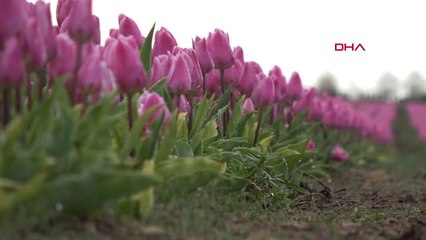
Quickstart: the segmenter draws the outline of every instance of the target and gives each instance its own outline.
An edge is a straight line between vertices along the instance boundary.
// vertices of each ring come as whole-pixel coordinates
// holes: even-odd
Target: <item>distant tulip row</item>
[[[164,114],[164,125],[170,120],[171,110],[159,94],[145,90],[162,79],[166,79],[166,86],[173,98],[173,103],[179,111],[188,113],[190,126],[193,104],[205,96],[221,97],[228,89],[232,89],[229,99],[229,107],[223,114],[221,123],[223,136],[227,135],[226,125],[230,118],[236,100],[245,97],[244,112],[258,112],[260,116],[268,108],[272,109],[271,120],[281,119],[288,125],[299,112],[306,111],[306,121],[319,121],[329,128],[346,129],[367,137],[379,138],[376,127],[366,116],[362,114],[348,101],[326,95],[319,95],[315,89],[304,89],[299,75],[296,71],[287,80],[278,66],[274,66],[268,73],[264,72],[259,64],[253,61],[246,61],[241,47],[231,48],[228,34],[221,30],[217,29],[205,38],[195,37],[192,48],[180,48],[171,33],[164,26],[155,33],[149,64],[141,62],[140,51],[146,44],[146,39],[141,33],[135,21],[122,14],[118,17],[119,29],[111,29],[110,36],[102,47],[100,43],[99,19],[92,14],[92,0],[59,0],[56,11],[57,26],[52,25],[49,5],[39,0],[34,4],[19,0],[0,0],[1,5],[0,12],[0,87],[2,91],[2,122],[5,127],[13,114],[19,114],[24,106],[30,109],[35,93],[40,101],[48,94],[57,80],[65,81],[71,99],[74,104],[96,102],[103,96],[117,89],[121,93],[122,99],[127,96],[129,103],[129,127],[132,128],[131,97],[140,94],[137,109],[139,117],[154,106],[161,106],[151,117],[149,123]],[[332,154],[334,158],[341,161],[348,158],[348,153],[337,144]],[[307,147],[314,148],[312,140]],[[25,96],[20,92],[25,90]],[[16,100],[11,101],[13,95]]]

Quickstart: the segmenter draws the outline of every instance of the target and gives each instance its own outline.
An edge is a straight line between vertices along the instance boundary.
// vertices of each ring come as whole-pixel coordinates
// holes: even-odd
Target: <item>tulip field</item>
[[[296,239],[306,239],[301,235],[290,235],[313,231],[314,239],[328,239],[332,237],[315,228],[315,223],[340,223],[340,206],[351,221],[361,220],[363,215],[376,216],[375,221],[401,217],[390,202],[380,211],[362,208],[363,198],[373,201],[374,195],[374,185],[361,200],[349,197],[345,185],[368,183],[393,177],[380,166],[403,160],[398,158],[394,130],[399,108],[407,113],[406,125],[418,135],[414,138],[421,145],[426,142],[426,102],[399,103],[350,100],[332,96],[304,86],[303,77],[295,70],[286,77],[279,66],[264,70],[257,62],[245,59],[243,47],[231,45],[232,34],[219,29],[192,39],[192,48],[180,48],[171,31],[154,24],[148,33],[142,33],[133,19],[123,14],[118,16],[118,25],[111,29],[105,43],[101,44],[99,19],[92,14],[92,0],[59,0],[56,12],[57,27],[52,24],[50,5],[40,0],[33,4],[22,0],[0,0],[0,240],[5,229],[17,229],[19,239],[56,239],[63,229],[49,235],[61,223],[86,226],[74,232],[89,232],[86,239],[184,239],[197,236],[202,239],[270,239],[262,236],[292,236]],[[425,231],[425,174],[422,182],[412,184],[413,211],[405,214],[419,221],[420,230],[413,230],[415,235]],[[353,229],[358,232],[365,222],[357,223],[337,235],[347,238]],[[409,234],[413,225],[403,226],[394,236]],[[279,232],[267,225],[274,221],[281,222]],[[106,229],[124,229],[124,236]],[[288,226],[298,221],[313,224]],[[372,174],[364,166],[377,166]],[[334,205],[326,215],[321,209]],[[385,195],[386,201],[392,201],[393,195]],[[70,235],[67,239],[81,239]]]

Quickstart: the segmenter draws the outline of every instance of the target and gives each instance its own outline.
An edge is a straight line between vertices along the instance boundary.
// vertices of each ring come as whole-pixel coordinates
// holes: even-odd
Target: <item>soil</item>
[[[180,217],[181,212],[176,212],[177,216],[172,216],[159,222],[151,221],[142,222],[131,219],[112,220],[108,219],[66,221],[54,223],[51,227],[33,228],[29,229],[21,228],[17,231],[10,231],[0,228],[0,239],[134,239],[249,239],[253,240],[264,239],[392,239],[396,240],[421,239],[426,239],[426,173],[417,174],[410,177],[391,174],[383,170],[361,170],[357,168],[350,168],[342,174],[333,175],[331,182],[316,184],[312,187],[312,194],[306,196],[297,203],[297,207],[290,211],[266,209],[266,213],[256,217],[245,214],[229,212],[221,214],[207,230],[192,231],[191,226],[201,219],[194,219],[188,223],[189,227],[183,229]]]

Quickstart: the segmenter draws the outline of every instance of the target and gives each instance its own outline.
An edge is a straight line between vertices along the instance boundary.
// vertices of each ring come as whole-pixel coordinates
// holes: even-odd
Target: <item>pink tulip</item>
[[[244,63],[244,54],[243,49],[239,46],[238,46],[234,48],[233,51],[233,55],[235,60],[239,60],[240,62]]]
[[[6,39],[20,35],[24,34],[26,30],[28,18],[27,13],[27,5],[26,1],[22,0],[0,0],[0,50],[6,40]]]
[[[343,162],[347,160],[349,157],[349,153],[342,147],[338,144],[336,144],[332,151],[332,159],[339,162]]]
[[[239,60],[235,60],[235,61],[234,65],[224,71],[224,82],[226,87],[231,86],[237,86],[241,78],[243,70],[244,70],[244,63]]]
[[[139,52],[135,45],[134,38],[132,37],[127,37],[119,36],[119,39],[111,39],[109,43],[106,46],[104,52],[104,57],[107,63],[108,67],[112,70],[114,74],[119,88],[123,93],[130,94],[138,91],[142,91],[146,84],[147,78],[145,71],[139,57]]]
[[[174,37],[166,28],[162,27],[161,29],[157,31],[155,35],[155,39],[152,51],[151,59],[159,55],[166,54],[173,51],[173,48],[177,46],[177,43]]]
[[[251,98],[246,98],[248,99],[245,99],[243,106],[243,114],[250,113],[255,111],[253,101],[252,102]]]
[[[47,59],[47,52],[44,40],[41,35],[40,28],[38,22],[34,17],[28,22],[28,31],[25,36],[24,41],[24,48],[29,61],[29,66],[33,69],[37,69],[41,67],[46,63]]]
[[[144,91],[141,95],[138,100],[138,114],[141,118],[146,112],[155,107],[159,107],[148,119],[147,123],[148,127],[150,125],[164,114],[163,123],[163,125],[166,125],[170,119],[171,115],[170,110],[168,109],[164,99],[155,92],[151,93],[147,91]]]
[[[200,65],[201,69],[204,74],[211,71],[213,68],[213,62],[210,53],[209,53],[207,48],[206,39],[197,37],[192,41],[193,47],[197,55]]]
[[[59,27],[61,27],[61,26],[64,21],[68,16],[70,13],[73,6],[75,0],[59,0],[57,4],[56,15],[57,22]]]
[[[26,76],[26,72],[24,62],[24,57],[21,48],[17,39],[15,38],[9,38],[4,45],[5,46],[3,51],[0,55],[0,86],[4,88],[18,87],[22,85],[25,81]]]
[[[94,34],[92,40],[93,43],[97,45],[99,45],[101,41],[101,36],[100,25],[100,21],[98,17],[96,16],[92,16],[95,27],[94,26],[95,31],[94,29]]]
[[[79,90],[85,94],[97,93],[101,91],[102,87],[104,68],[102,65],[101,53],[99,48],[95,48],[84,60],[83,58],[82,64],[77,76],[76,82],[76,86]]]
[[[191,77],[190,70],[188,66],[187,62],[183,53],[178,53],[176,56],[172,57],[172,63],[168,77],[168,81],[167,84],[168,88],[171,93],[179,95],[186,94],[191,90]]]
[[[171,56],[167,55],[158,55],[153,59],[153,63],[151,69],[151,80],[150,84],[153,85],[158,81],[168,76],[170,71],[172,60],[171,61]]]
[[[50,9],[50,4],[46,3],[42,1],[36,1],[34,9],[34,15],[38,23],[40,35],[44,44],[46,48],[47,56],[47,61],[53,59],[56,53],[57,48],[56,39],[56,35],[54,29],[52,25]]]
[[[81,43],[89,41],[95,36],[97,30],[96,27],[96,20],[92,14],[92,0],[75,0],[72,5],[72,8],[68,16],[65,21],[68,20],[66,27],[66,29],[69,33],[72,38]],[[62,23],[65,24],[65,22]]]
[[[221,75],[220,70],[216,69],[213,69],[213,70],[206,74],[205,76],[206,92],[212,95],[213,94],[215,94],[216,97],[220,97],[222,95],[220,83],[221,79]]]
[[[183,55],[189,69],[191,77],[191,93],[195,94],[196,93],[197,93],[201,86],[202,82],[202,73],[201,69],[196,53],[194,49],[183,48],[175,47],[172,52],[173,55],[181,54]]]
[[[145,41],[145,37],[143,37],[137,25],[134,20],[127,16],[123,14],[119,14],[119,26],[118,33],[123,35],[126,36],[133,36],[135,39],[139,48],[141,48],[143,45]]]
[[[311,139],[309,139],[307,144],[306,146],[306,150],[311,151],[315,150],[316,148],[315,142]]]
[[[187,113],[191,112],[191,108],[189,103],[187,99],[184,95],[180,95],[180,97],[178,96],[174,96],[173,101],[174,106],[179,108],[179,112],[186,113]],[[178,98],[180,98],[179,102],[178,104]],[[179,104],[179,107],[178,105]]]
[[[268,77],[262,73],[258,74],[258,79],[257,84],[251,96],[252,99],[254,104],[259,108],[267,106],[273,103],[275,98],[275,92],[274,83],[272,78]]]
[[[234,60],[233,53],[230,46],[229,37],[226,33],[219,29],[215,29],[214,33],[209,33],[207,40],[207,48],[212,58],[215,68],[222,70],[226,69],[230,67],[234,64]]]
[[[303,89],[302,87],[302,83],[299,75],[297,72],[293,72],[293,73],[290,78],[289,82],[287,86],[287,97],[291,100],[297,100],[301,98],[302,96]]]
[[[244,69],[240,80],[238,85],[238,89],[241,93],[247,95],[245,96],[250,96],[257,81],[257,74],[261,73],[262,71],[260,65],[255,62],[246,62],[244,65]]]
[[[52,75],[57,77],[66,75],[71,76],[74,70],[76,62],[76,55],[77,47],[74,41],[65,33],[60,33],[62,34],[57,35],[56,39],[57,45],[57,53],[55,58],[50,62],[49,67],[49,71]]]
[[[270,70],[269,74],[269,78],[270,77],[273,79],[275,88],[275,100],[276,102],[280,102],[283,100],[284,100],[286,92],[286,80],[282,73],[281,69],[277,66],[275,66]]]

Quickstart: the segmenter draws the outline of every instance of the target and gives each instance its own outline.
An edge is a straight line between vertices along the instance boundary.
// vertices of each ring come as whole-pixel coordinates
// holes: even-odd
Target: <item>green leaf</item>
[[[178,157],[185,158],[185,157],[190,158],[194,157],[194,155],[193,151],[191,147],[192,146],[185,142],[177,142],[175,146],[176,153]]]
[[[141,49],[140,56],[146,72],[148,81],[150,81],[151,61],[152,41],[154,33],[155,27],[155,23],[154,23],[146,38],[143,46]],[[148,86],[150,86],[150,83],[148,82]]]
[[[177,119],[178,113],[176,110],[172,115],[166,127],[165,131],[164,136],[159,146],[158,150],[156,154],[156,161],[162,161],[167,159],[171,153],[175,144],[177,133]]]

